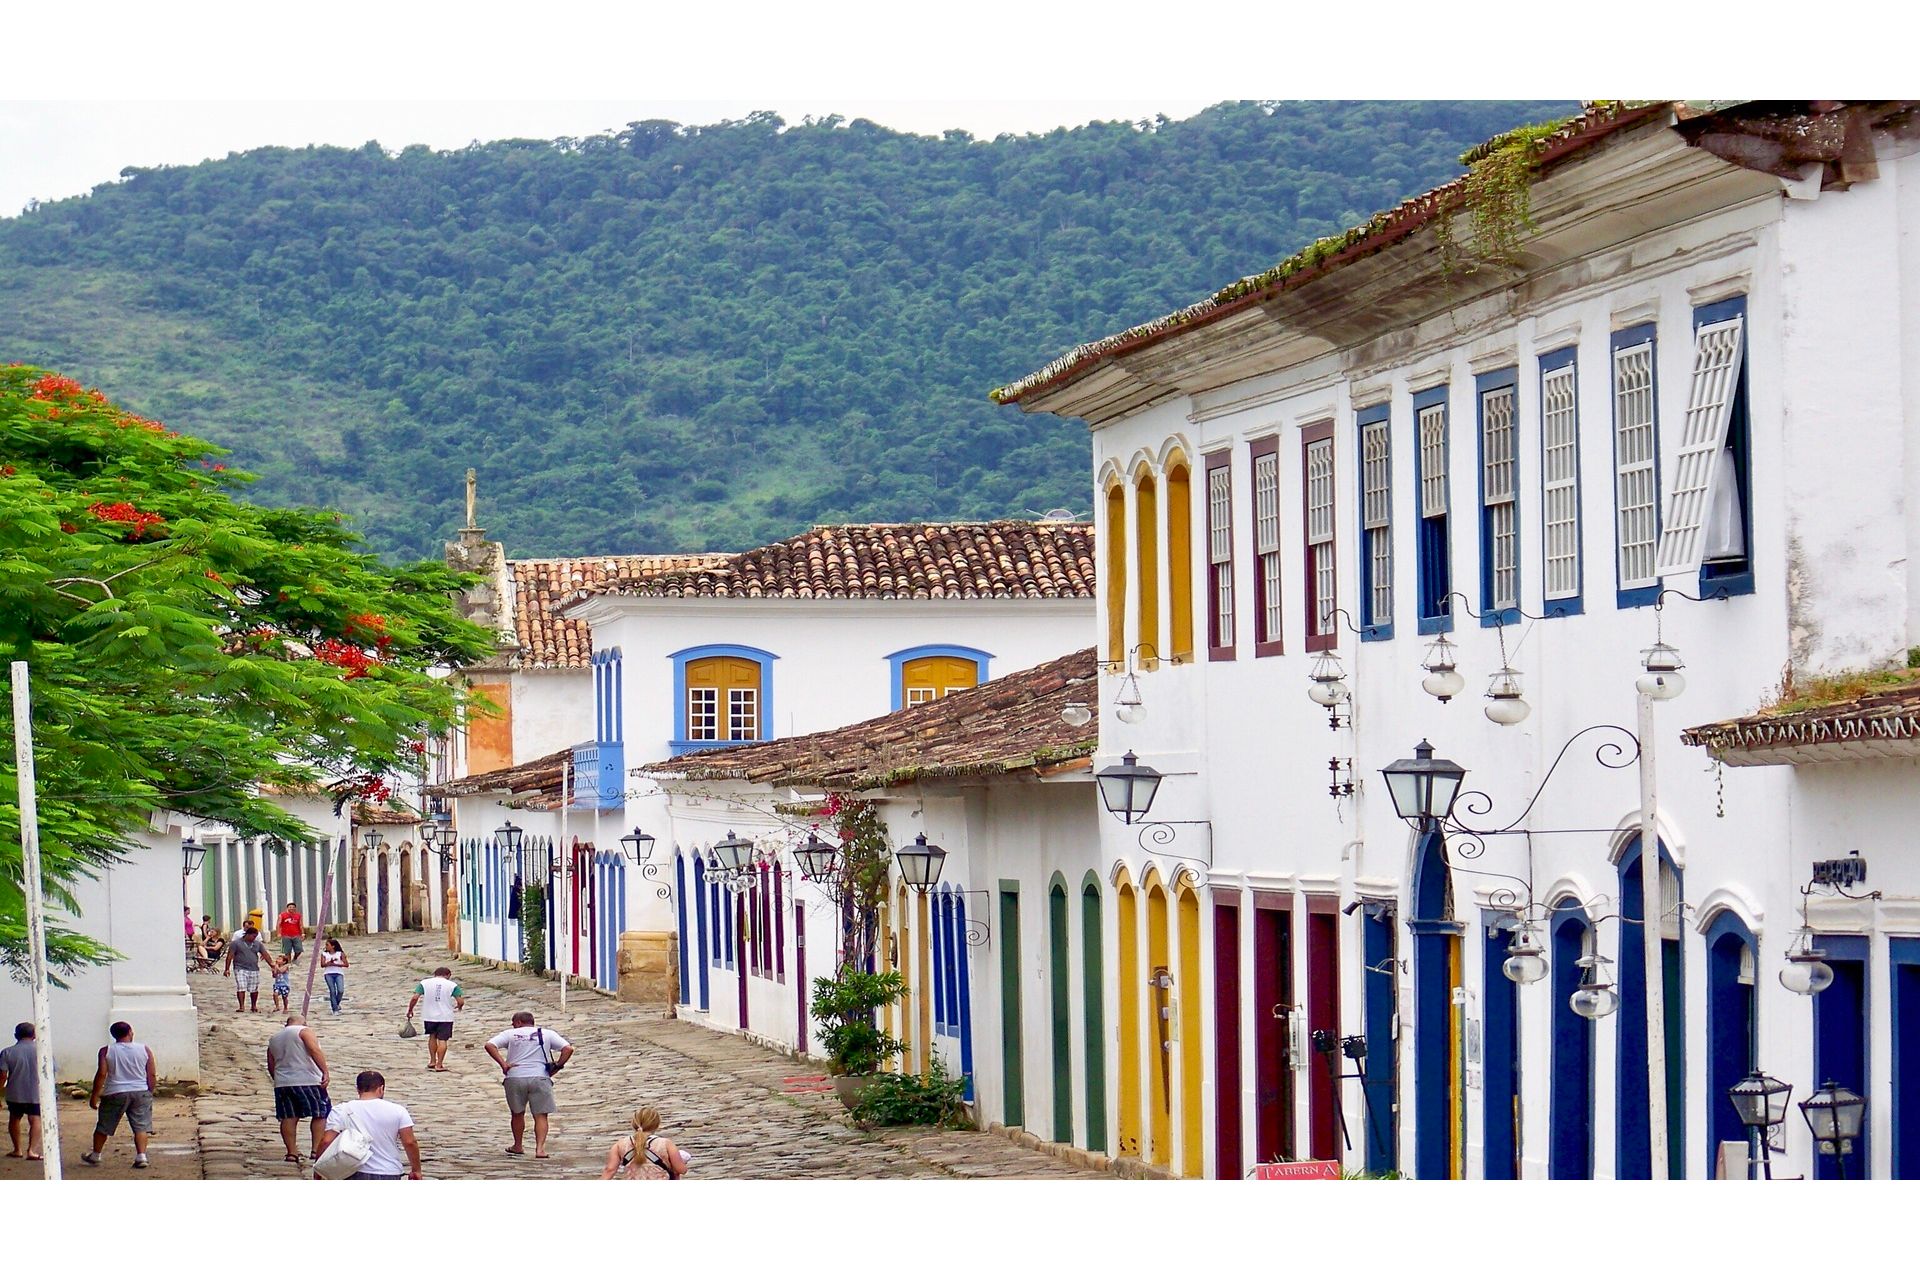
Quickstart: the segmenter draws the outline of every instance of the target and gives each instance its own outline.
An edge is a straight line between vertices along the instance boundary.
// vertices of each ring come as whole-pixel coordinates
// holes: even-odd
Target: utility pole
[[[1647,1064],[1650,1177],[1655,1180],[1668,1179],[1665,1014],[1667,994],[1665,989],[1662,938],[1664,915],[1660,871],[1660,844],[1657,825],[1657,783],[1654,754],[1655,734],[1652,697],[1638,692],[1638,711],[1640,815],[1639,849],[1643,902],[1642,908],[1647,1030]]]
[[[26,903],[39,1096],[42,1100],[43,1157],[42,1174],[44,1181],[62,1180],[58,1109],[51,1028],[44,895],[38,830],[28,664],[17,659],[11,663],[12,702],[15,731],[23,890]]]

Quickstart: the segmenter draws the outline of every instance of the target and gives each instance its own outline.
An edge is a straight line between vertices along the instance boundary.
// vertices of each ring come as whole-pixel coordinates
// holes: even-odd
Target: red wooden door
[[[735,915],[735,938],[736,946],[735,965],[737,977],[738,1012],[738,1026],[744,1029],[749,1027],[748,997],[749,947],[754,944],[749,937],[749,926],[750,918],[747,911],[747,893],[738,892],[733,895]]]
[[[801,1053],[807,1052],[809,1039],[809,1021],[807,1003],[805,912],[803,904],[796,902],[794,906],[794,927],[795,987],[797,1010],[796,1048]]]
[[[1214,975],[1216,1064],[1215,1069],[1216,1094],[1215,1177],[1222,1179],[1240,1179],[1245,1167],[1242,1143],[1240,941],[1238,891],[1217,898],[1214,909]]]
[[[1337,1047],[1340,1034],[1338,974],[1338,909],[1334,899],[1312,899],[1308,902],[1308,949],[1307,1038],[1309,1065],[1310,1159],[1339,1159],[1339,1129],[1333,1072],[1341,1068],[1341,1059],[1337,1049],[1331,1056],[1313,1051],[1313,1033],[1325,1032]]]
[[[1294,1157],[1294,1102],[1292,1074],[1288,1059],[1287,1034],[1293,996],[1291,914],[1284,906],[1262,905],[1262,901],[1285,902],[1283,896],[1256,894],[1254,917],[1255,964],[1253,1021],[1256,1056],[1256,1162],[1288,1161]]]
[[[568,944],[568,973],[579,974],[579,938],[582,915],[582,878],[576,842],[565,854],[569,861],[570,882],[569,886],[570,920]]]
[[[591,844],[583,846],[578,861],[580,872],[579,877],[585,888],[585,927],[584,934],[587,944],[588,968],[590,978],[598,985],[598,910],[600,891],[595,853]]]

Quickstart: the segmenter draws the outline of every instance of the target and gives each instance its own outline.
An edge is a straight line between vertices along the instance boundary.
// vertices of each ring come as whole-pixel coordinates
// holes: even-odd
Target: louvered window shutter
[[[1716,482],[1732,470],[1721,465],[1741,370],[1743,317],[1737,316],[1725,321],[1700,327],[1695,333],[1693,370],[1688,405],[1678,457],[1670,475],[1656,565],[1656,575],[1696,573],[1701,565]]]

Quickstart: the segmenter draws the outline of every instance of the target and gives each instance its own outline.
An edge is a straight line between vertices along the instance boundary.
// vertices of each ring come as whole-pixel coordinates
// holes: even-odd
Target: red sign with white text
[[[1310,1160],[1306,1161],[1268,1163],[1256,1164],[1247,1176],[1254,1180],[1338,1180],[1341,1175],[1341,1164],[1336,1160]]]

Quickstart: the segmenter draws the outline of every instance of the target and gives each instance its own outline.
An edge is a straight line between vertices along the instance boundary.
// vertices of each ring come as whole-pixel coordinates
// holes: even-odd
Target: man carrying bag
[[[334,1107],[329,1114],[314,1167],[315,1179],[388,1180],[421,1180],[421,1157],[410,1114],[404,1106],[385,1100],[385,1078],[379,1071],[367,1070],[356,1076],[357,1100]]]
[[[536,1026],[532,1012],[515,1013],[512,1028],[493,1037],[484,1047],[502,1070],[514,1144],[504,1151],[513,1157],[524,1154],[525,1114],[530,1110],[534,1114],[535,1158],[549,1158],[546,1149],[550,1116],[556,1109],[551,1077],[563,1068],[573,1053],[573,1047],[562,1036]]]

